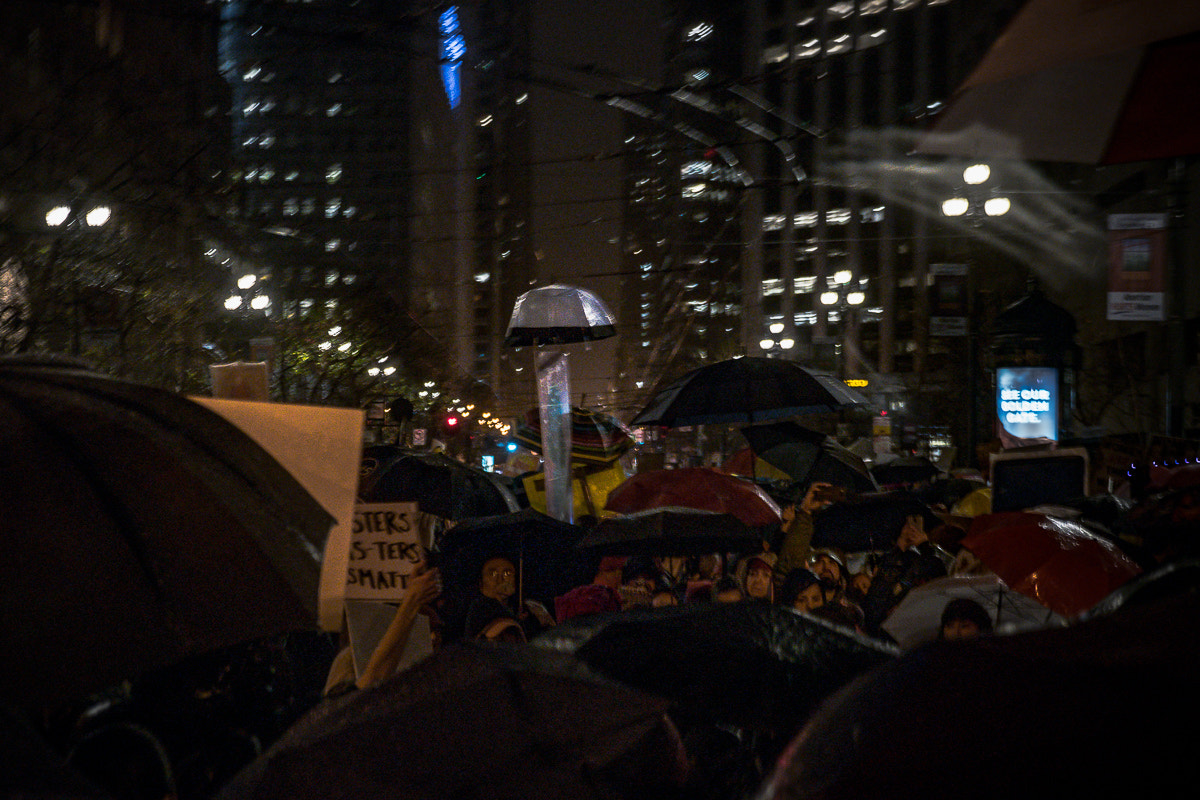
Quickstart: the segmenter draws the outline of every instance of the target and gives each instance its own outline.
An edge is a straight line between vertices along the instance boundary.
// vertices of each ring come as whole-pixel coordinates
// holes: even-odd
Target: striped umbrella
[[[613,462],[632,447],[633,442],[626,428],[615,418],[610,415],[572,406],[571,461],[602,465]],[[535,407],[527,411],[517,428],[516,441],[534,452],[542,452],[541,423],[539,409]]]

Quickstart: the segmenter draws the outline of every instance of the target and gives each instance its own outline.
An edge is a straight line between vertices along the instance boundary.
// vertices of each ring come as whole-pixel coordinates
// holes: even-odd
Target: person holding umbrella
[[[794,569],[804,567],[811,552],[811,543],[814,530],[813,519],[815,515],[829,505],[845,497],[845,490],[830,483],[817,481],[809,484],[800,502],[783,507],[782,537],[776,550],[778,557],[774,571],[776,590],[780,589],[789,573]]]

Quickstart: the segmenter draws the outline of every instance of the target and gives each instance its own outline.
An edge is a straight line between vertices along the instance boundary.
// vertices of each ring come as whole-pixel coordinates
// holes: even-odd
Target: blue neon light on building
[[[456,6],[451,6],[439,16],[438,23],[441,40],[440,55],[440,69],[449,104],[452,109],[458,106],[461,94],[460,73],[461,65],[466,52],[465,40],[462,34]]]

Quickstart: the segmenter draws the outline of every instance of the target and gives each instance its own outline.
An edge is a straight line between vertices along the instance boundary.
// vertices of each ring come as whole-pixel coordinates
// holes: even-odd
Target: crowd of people
[[[699,555],[606,555],[587,565],[591,579],[550,597],[528,597],[521,582],[524,567],[508,553],[484,553],[469,587],[447,585],[442,568],[420,564],[408,582],[407,591],[367,659],[346,637],[323,664],[331,664],[321,694],[328,701],[384,683],[428,652],[460,641],[529,644],[556,627],[586,622],[584,617],[691,604],[755,603],[791,609],[862,640],[896,644],[889,631],[889,618],[914,589],[944,576],[979,574],[986,567],[958,544],[966,531],[952,514],[905,514],[877,532],[881,547],[862,552],[813,543],[838,513],[852,511],[856,502],[837,487],[819,481],[780,501],[780,524],[762,530],[760,545],[743,552],[716,552]],[[706,724],[679,725],[692,768],[689,781],[693,797],[740,798],[760,780],[788,741],[788,732],[763,734],[752,740],[725,726]],[[986,636],[998,630],[993,611],[974,598],[950,597],[929,612],[931,636],[946,641]],[[137,724],[123,724],[109,737],[81,743],[73,762],[102,778],[112,746],[134,753],[132,742],[156,743],[162,734],[147,735]],[[205,760],[209,774],[192,781],[196,785],[215,789],[258,751],[247,736],[245,754],[223,739],[209,749],[231,756],[227,765]],[[156,763],[179,760],[143,747],[145,760]],[[417,630],[430,632],[432,640],[414,649]],[[116,787],[119,776],[105,784]]]
[[[781,523],[764,536],[760,552],[714,553],[697,556],[606,556],[600,559],[591,580],[547,601],[525,597],[518,590],[519,567],[507,555],[497,554],[484,562],[470,597],[444,598],[438,569],[420,567],[409,592],[369,662],[355,678],[347,646],[335,662],[325,689],[331,694],[375,684],[394,672],[417,612],[429,615],[437,644],[461,640],[527,643],[550,627],[584,615],[694,603],[768,603],[790,608],[842,627],[858,635],[892,641],[881,625],[911,589],[974,564],[932,541],[923,515],[907,515],[898,531],[889,531],[890,547],[883,552],[845,553],[831,547],[813,547],[814,519],[825,508],[845,498],[844,489],[818,481],[808,486],[803,495],[781,506]],[[955,639],[991,632],[992,620],[982,604],[968,597],[948,601],[938,625],[938,638]]]

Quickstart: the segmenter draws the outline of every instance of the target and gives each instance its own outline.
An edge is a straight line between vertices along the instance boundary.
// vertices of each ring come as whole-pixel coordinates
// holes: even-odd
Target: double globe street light
[[[819,296],[820,303],[831,310],[837,309],[841,338],[837,351],[838,373],[843,379],[846,375],[845,350],[849,338],[854,334],[848,329],[847,322],[853,324],[857,322],[852,316],[865,301],[866,296],[861,279],[856,280],[850,270],[839,270],[832,277],[825,290]]]
[[[948,217],[962,217],[972,211],[978,198],[956,196],[943,201],[941,207],[942,213]],[[969,186],[982,186],[991,178],[991,170],[987,164],[977,163],[965,168],[962,175],[963,181]],[[1001,195],[993,195],[983,199],[982,206],[983,215],[991,217],[1002,216],[1010,211],[1011,205],[1009,198]],[[967,194],[971,194],[970,189]]]

